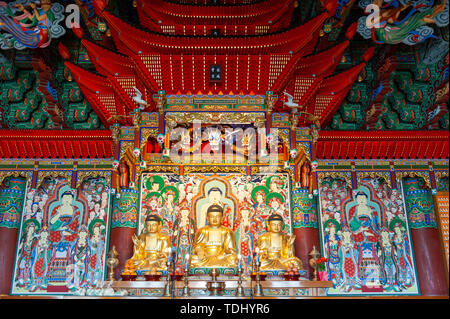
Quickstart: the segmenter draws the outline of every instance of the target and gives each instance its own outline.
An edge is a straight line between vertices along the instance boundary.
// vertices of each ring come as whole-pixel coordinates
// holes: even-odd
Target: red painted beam
[[[449,158],[449,131],[321,131],[317,144],[317,157],[320,159],[342,159],[351,158],[364,159],[375,159],[379,158],[398,159],[418,158],[422,159]],[[363,149],[360,144],[364,145]]]
[[[46,130],[0,130],[0,158],[108,158],[112,157],[112,146],[113,142],[110,130],[88,130],[84,131],[68,130],[60,130],[56,131]]]

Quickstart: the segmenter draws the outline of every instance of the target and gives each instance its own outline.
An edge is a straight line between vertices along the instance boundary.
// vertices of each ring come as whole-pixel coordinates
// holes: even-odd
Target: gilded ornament
[[[62,177],[66,178],[69,183],[71,182],[72,174],[74,172],[67,170],[60,170],[56,171],[39,171],[37,181],[36,188],[39,188],[44,179],[48,177],[59,178],[57,177]]]
[[[94,171],[91,170],[87,171],[78,171],[77,174],[77,179],[76,188],[79,188],[83,181],[89,178],[100,178],[100,177],[105,179],[107,185],[109,185],[111,181],[111,171]]]
[[[347,187],[352,187],[351,174],[350,172],[341,172],[331,171],[333,172],[327,171],[321,171],[319,172],[318,173],[318,178],[319,180],[323,180],[326,178],[341,179],[345,181],[347,185]]]
[[[257,112],[253,113],[229,112],[225,113],[221,112],[192,112],[178,113],[167,112],[166,115],[166,123],[169,128],[175,127],[177,123],[192,123],[197,120],[203,123],[223,123],[221,124],[230,123],[253,123],[258,124],[265,123],[265,114]]]
[[[448,178],[449,176],[449,171],[447,170],[434,170],[434,172],[436,179],[440,179],[446,177]]]
[[[358,182],[363,179],[366,178],[373,178],[371,179],[379,178],[383,179],[387,184],[390,187],[388,188],[392,188],[391,180],[389,172],[377,171],[367,172],[369,171],[359,171],[355,174],[357,174],[357,178]]]
[[[245,174],[246,172],[246,166],[239,165],[233,166],[213,165],[215,166],[206,165],[208,166],[202,166],[198,165],[200,166],[184,166],[183,171],[184,169],[184,174],[193,173],[205,173],[209,172],[214,173],[228,173],[235,172]]]

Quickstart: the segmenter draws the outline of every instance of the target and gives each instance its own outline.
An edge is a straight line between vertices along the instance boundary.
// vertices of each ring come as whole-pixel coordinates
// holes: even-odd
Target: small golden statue
[[[295,268],[299,270],[303,270],[303,266],[301,260],[293,255],[293,244],[296,236],[287,235],[282,233],[283,225],[283,218],[277,214],[272,214],[268,219],[268,231],[259,237],[257,247],[259,248],[261,265],[261,270],[286,270],[289,268]]]
[[[190,265],[193,268],[237,268],[237,259],[234,236],[232,230],[222,225],[223,213],[223,208],[218,205],[212,205],[208,208],[206,216],[208,224],[198,230],[195,236],[193,247],[193,253]]]
[[[170,250],[170,237],[163,233],[161,233],[162,223],[161,218],[155,215],[149,215],[146,219],[144,229],[139,236],[133,235],[132,239],[134,244],[134,252],[132,257],[127,262],[125,268],[128,271],[141,270],[146,270],[150,273],[153,273],[157,270],[167,270],[167,257],[168,247]]]

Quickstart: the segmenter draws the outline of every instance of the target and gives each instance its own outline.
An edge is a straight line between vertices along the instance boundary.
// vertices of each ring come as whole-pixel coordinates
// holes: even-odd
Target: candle
[[[168,248],[167,247],[166,252],[168,254],[168,258],[167,261],[170,265],[171,259],[171,250],[172,249]]]
[[[258,246],[255,250],[256,254],[256,262],[258,265],[259,261],[259,248]]]
[[[189,256],[190,258],[189,254],[186,254],[185,263],[185,270],[187,273],[189,266]]]
[[[238,254],[238,270],[240,271],[242,269],[242,265],[241,263],[242,259],[242,255],[240,254]]]

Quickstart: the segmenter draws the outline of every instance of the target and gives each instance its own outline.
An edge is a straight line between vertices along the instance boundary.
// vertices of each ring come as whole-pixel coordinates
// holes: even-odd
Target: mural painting
[[[372,178],[359,180],[359,188],[351,190],[343,180],[327,177],[320,182],[321,222],[321,230],[323,253],[327,260],[328,280],[333,281],[333,288],[329,289],[329,294],[418,294],[417,280],[409,230],[401,191],[390,188],[384,179]]]
[[[198,174],[192,173],[181,176],[174,174],[159,174],[143,173],[141,184],[141,206],[138,227],[138,234],[142,231],[145,218],[151,214],[155,214],[163,219],[163,231],[171,237],[173,247],[177,247],[176,263],[177,267],[184,267],[183,256],[190,252],[196,230],[206,225],[206,210],[212,205],[220,205],[224,211],[223,225],[230,228],[234,231],[238,251],[243,257],[246,272],[250,271],[248,267],[251,263],[251,258],[257,238],[266,231],[267,218],[274,212],[282,216],[285,224],[285,233],[292,234],[292,227],[290,211],[289,180],[287,174],[257,174],[250,176],[245,176],[241,174],[216,174],[206,173]]]
[[[26,194],[25,203],[19,237],[12,288],[12,294],[49,294],[56,293],[70,294],[84,290],[101,286],[104,278],[105,260],[107,241],[109,194],[109,187],[104,178],[89,177],[84,179],[80,186],[76,189],[71,188],[69,183],[65,177],[45,177],[37,189],[28,189]]]

